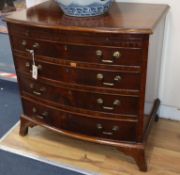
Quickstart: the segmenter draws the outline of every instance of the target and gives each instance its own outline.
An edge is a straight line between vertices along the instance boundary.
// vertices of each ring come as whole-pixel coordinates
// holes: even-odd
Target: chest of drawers
[[[128,155],[132,156],[141,170],[146,172],[147,168],[145,157],[145,145],[150,128],[154,119],[158,120],[157,112],[160,102],[158,98],[158,84],[165,17],[168,9],[168,5],[153,5],[121,3],[114,3],[109,13],[103,16],[88,18],[76,18],[65,16],[57,6],[55,2],[47,2],[23,11],[15,13],[6,19],[8,27],[21,96],[23,108],[23,113],[21,117],[20,135],[25,136],[28,131],[28,127],[39,125],[68,136],[88,141],[115,146],[121,151]],[[33,71],[31,66],[35,64],[38,74],[36,78],[32,77]]]

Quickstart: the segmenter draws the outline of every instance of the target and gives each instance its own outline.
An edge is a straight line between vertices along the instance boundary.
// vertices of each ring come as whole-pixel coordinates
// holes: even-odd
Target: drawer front
[[[38,39],[51,41],[58,42],[68,43],[87,44],[98,45],[113,46],[131,48],[143,48],[144,40],[147,39],[147,35],[139,34],[133,34],[105,33],[85,32],[58,30],[49,29],[37,27],[13,24],[8,23],[8,29],[10,34],[14,36],[18,36],[21,37]],[[95,22],[96,24],[96,18],[94,18]],[[89,24],[87,20],[84,21]],[[76,23],[78,19],[76,18]],[[79,20],[82,22],[82,19]],[[92,17],[91,20],[93,20]]]
[[[103,94],[85,91],[75,90],[70,89],[61,87],[57,87],[56,85],[50,85],[42,83],[38,83],[37,81],[30,80],[20,77],[21,90],[29,94],[36,96],[40,98],[49,100],[61,105],[78,108],[105,113],[112,114],[136,115],[138,114],[139,101],[139,97],[133,97],[116,95],[110,94]]]
[[[35,55],[40,56],[44,56],[51,57],[59,59],[69,60],[83,62],[110,65],[122,65],[137,66],[141,66],[142,58],[142,49],[136,49],[113,47],[88,46],[86,45],[68,45],[57,43],[43,41],[26,39],[19,37],[12,37],[13,48],[16,50],[21,51],[27,52],[26,49],[31,49],[35,50]]]
[[[115,140],[134,141],[135,139],[136,127],[136,123],[134,122],[118,122],[110,120],[104,120],[93,118],[89,118],[68,113],[63,112],[59,109],[48,106],[48,107],[41,104],[34,103],[34,102],[23,99],[24,113],[26,115],[29,117],[34,118],[32,119],[37,120],[54,127],[75,133],[91,136],[96,137]]]
[[[102,87],[107,88],[113,88],[131,90],[139,90],[140,88],[140,73],[135,73],[127,72],[127,73],[120,71],[107,70],[107,71],[95,69],[86,69],[74,68],[60,65],[52,64],[40,61],[35,62],[39,67],[39,77],[58,81],[63,82],[92,86]],[[17,70],[20,72],[25,72],[31,75],[32,63],[30,60],[18,57],[15,57],[15,61],[17,66]]]

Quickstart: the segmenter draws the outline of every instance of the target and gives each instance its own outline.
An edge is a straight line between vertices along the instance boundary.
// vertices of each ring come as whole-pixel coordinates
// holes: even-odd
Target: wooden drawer
[[[96,137],[111,139],[118,140],[130,141],[134,141],[135,140],[136,126],[136,122],[128,122],[124,121],[122,122],[118,122],[111,120],[104,120],[93,118],[89,118],[68,113],[66,113],[57,108],[36,103],[35,102],[24,99],[23,98],[24,114],[33,119],[44,123],[56,128],[61,129],[75,133],[91,136]]]
[[[25,50],[28,49],[34,49],[35,51],[35,55],[40,56],[44,56],[51,57],[59,59],[69,60],[82,62],[91,63],[110,65],[122,65],[137,66],[141,66],[142,60],[142,49],[130,48],[110,47],[86,45],[77,45],[63,44],[51,42],[37,40],[33,39],[34,40],[14,36],[12,39],[13,47],[14,50],[23,51],[29,53]]]
[[[148,38],[147,37],[146,35],[138,34],[133,34],[105,33],[85,32],[86,31],[81,32],[77,31],[69,31],[52,29],[50,30],[46,28],[37,27],[22,25],[13,24],[8,23],[8,28],[9,32],[12,36],[16,36],[28,38],[35,39],[50,41],[66,43],[87,44],[95,45],[112,46],[122,47],[129,48],[143,48],[144,40]],[[96,18],[88,18],[88,20],[92,20],[96,20]],[[85,20],[86,23],[89,24],[89,21],[88,22],[86,18]],[[80,20],[82,24],[82,18]],[[77,17],[75,21],[79,20],[77,19]]]
[[[26,93],[39,97],[39,98],[49,100],[60,105],[62,105],[94,111],[111,114],[128,115],[135,115],[135,117],[138,113],[139,103],[139,98],[137,97],[124,96],[120,95],[112,94],[108,94],[98,93],[80,90],[71,89],[62,87],[54,85],[49,85],[41,82],[41,83],[36,81],[21,77],[20,78],[20,82],[21,90]]]
[[[109,88],[114,88],[128,90],[136,90],[136,91],[140,90],[140,73],[138,73],[118,71],[111,69],[103,70],[105,69],[92,69],[84,67],[85,68],[74,68],[66,66],[50,63],[39,61],[35,63],[40,67],[39,72],[39,77],[58,81],[68,83],[84,85],[100,87]],[[17,71],[23,73],[28,73],[31,77],[31,70],[32,60],[26,59],[19,57],[15,56],[15,60],[17,69]]]

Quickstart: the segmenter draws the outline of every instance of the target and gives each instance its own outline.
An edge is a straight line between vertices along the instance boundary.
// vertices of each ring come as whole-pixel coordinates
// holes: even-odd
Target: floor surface
[[[18,86],[17,83],[12,82],[3,80],[0,79],[0,138],[14,125],[18,122],[21,112],[22,112],[20,99]]]

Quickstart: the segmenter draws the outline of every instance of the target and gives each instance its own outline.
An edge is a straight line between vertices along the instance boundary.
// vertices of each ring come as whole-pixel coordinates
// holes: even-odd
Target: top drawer
[[[127,48],[113,47],[104,47],[100,46],[84,45],[78,45],[64,44],[60,43],[43,41],[32,39],[27,39],[19,37],[13,37],[12,39],[13,49],[19,51],[27,52],[27,49],[31,49],[35,50],[35,55],[40,56],[52,57],[55,58],[69,60],[82,62],[95,63],[109,65],[120,65],[137,66],[141,66],[142,58],[142,49]]]
[[[84,32],[74,31],[70,31],[55,29],[42,28],[40,27],[29,26],[18,24],[8,23],[8,28],[10,35],[16,36],[20,36],[22,37],[38,39],[57,42],[71,43],[82,44],[102,45],[109,46],[113,46],[129,48],[143,48],[145,40],[147,40],[147,35],[141,34],[130,34],[108,33],[104,33],[88,32],[82,31]]]

